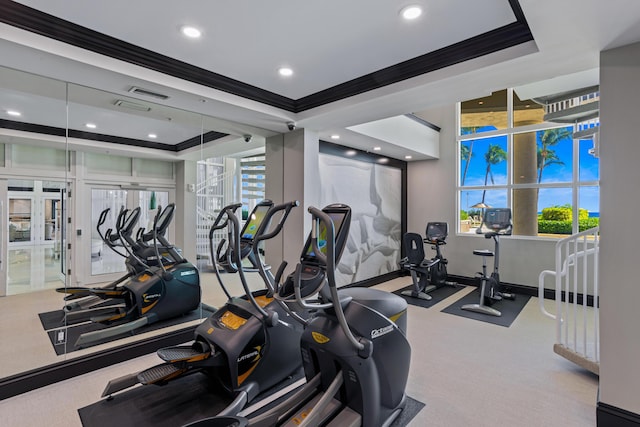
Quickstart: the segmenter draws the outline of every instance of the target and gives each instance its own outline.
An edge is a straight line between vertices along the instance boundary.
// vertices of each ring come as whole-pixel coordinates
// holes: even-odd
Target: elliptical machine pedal
[[[208,358],[212,353],[208,350],[196,348],[193,346],[177,346],[175,347],[168,347],[157,350],[157,354],[160,359],[168,363],[187,362],[197,362]]]

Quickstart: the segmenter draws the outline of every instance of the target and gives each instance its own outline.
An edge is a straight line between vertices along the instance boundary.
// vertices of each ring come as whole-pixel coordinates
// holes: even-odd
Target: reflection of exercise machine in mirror
[[[500,236],[508,236],[512,234],[511,210],[508,208],[488,208],[483,217],[482,223],[477,230],[477,234],[484,234],[485,238],[494,240],[494,251],[482,249],[474,250],[474,255],[482,256],[483,260],[482,272],[478,279],[481,281],[480,294],[480,301],[476,304],[467,304],[460,307],[465,310],[498,317],[502,314],[499,310],[495,309],[491,305],[504,299],[515,299],[515,294],[501,291],[501,284],[499,274],[499,240]],[[490,276],[487,276],[487,257],[494,257],[494,267]]]
[[[94,297],[110,301],[120,301],[118,305],[104,309],[91,309],[100,311],[89,319],[94,323],[105,325],[109,327],[80,334],[74,347],[84,347],[98,343],[106,339],[139,329],[143,326],[189,313],[199,307],[201,294],[198,269],[178,253],[176,249],[158,231],[161,227],[165,229],[173,216],[175,205],[170,204],[163,210],[159,208],[150,234],[142,235],[140,244],[122,233],[126,226],[129,231],[134,227],[128,221],[132,214],[125,210],[119,216],[116,224],[119,240],[126,252],[138,265],[131,269],[139,269],[114,286],[105,288],[62,288],[60,291],[79,298]],[[160,251],[167,253],[172,262],[167,265],[157,261],[164,258]],[[145,260],[150,257],[146,253],[154,253],[150,258],[155,260],[155,265],[149,265]],[[153,245],[146,247],[145,241],[153,240]],[[143,254],[146,258],[141,258],[137,253]]]

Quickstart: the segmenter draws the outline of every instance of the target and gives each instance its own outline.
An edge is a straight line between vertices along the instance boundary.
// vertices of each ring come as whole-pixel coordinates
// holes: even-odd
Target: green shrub
[[[466,220],[470,217],[469,216],[467,212],[463,210],[461,210],[460,213],[460,220]]]
[[[550,221],[571,221],[572,217],[572,212],[570,207],[554,206],[555,207],[550,207],[542,209],[542,214],[541,216],[543,220]]]
[[[541,219],[545,220],[554,221],[563,221],[572,220],[572,209],[571,205],[566,204],[561,206],[554,206],[542,209]],[[587,210],[579,207],[578,218],[580,220],[585,220],[589,219],[589,214]]]
[[[564,234],[568,235],[572,234],[572,220],[564,221],[557,221],[538,219],[538,234]],[[587,217],[586,219],[579,219],[579,233],[599,225],[599,218],[591,218]]]
[[[598,226],[599,224],[599,218],[591,218],[587,216],[587,218],[580,218],[579,221],[579,231],[581,232]]]
[[[572,234],[572,220],[564,221],[549,220],[540,219],[538,222],[538,234],[565,234],[569,235]]]

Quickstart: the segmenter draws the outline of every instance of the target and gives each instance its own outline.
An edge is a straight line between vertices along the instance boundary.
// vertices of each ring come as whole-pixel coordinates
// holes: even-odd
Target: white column
[[[640,287],[638,283],[638,219],[640,211],[640,199],[637,188],[640,181],[640,169],[637,164],[640,157],[640,135],[637,124],[640,113],[640,43],[601,52],[600,81],[600,161],[601,173],[600,188],[601,236],[599,273],[600,295],[601,353],[600,378],[600,402],[640,415],[640,336],[638,332],[640,323]]]
[[[182,249],[182,256],[194,264],[196,263],[196,192],[187,189],[196,185],[197,177],[197,163],[194,161],[181,161],[176,164],[176,207],[174,223],[175,225],[175,245]]]
[[[319,166],[318,165],[319,141],[316,133],[305,129],[298,129],[291,132],[267,138],[266,143],[266,198],[273,200],[275,204],[296,200],[300,201],[300,206],[293,210],[281,235],[273,239],[267,246],[266,255],[267,263],[277,268],[284,258],[292,267],[298,261],[307,235],[310,229],[310,219],[306,209],[312,205],[318,207],[320,191]]]

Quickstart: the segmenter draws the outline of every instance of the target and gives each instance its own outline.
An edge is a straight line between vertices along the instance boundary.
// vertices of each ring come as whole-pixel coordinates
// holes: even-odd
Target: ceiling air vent
[[[153,97],[159,99],[165,100],[169,98],[169,96],[146,89],[134,86],[128,90],[128,92],[133,93],[144,96]]]
[[[150,107],[146,105],[133,102],[124,100],[115,100],[114,105],[124,108],[126,108],[134,110],[147,112],[151,110],[151,107]]]

